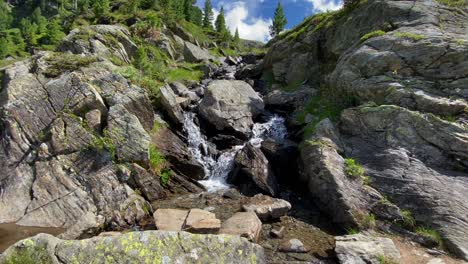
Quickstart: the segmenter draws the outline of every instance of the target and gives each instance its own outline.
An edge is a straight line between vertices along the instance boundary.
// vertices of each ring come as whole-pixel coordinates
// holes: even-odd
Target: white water
[[[231,172],[234,167],[234,160],[236,155],[245,145],[236,146],[231,149],[224,152],[216,159],[213,154],[209,152],[208,144],[206,138],[201,132],[199,127],[194,122],[195,113],[187,112],[184,115],[184,131],[187,135],[189,149],[194,158],[204,166],[205,172],[207,179],[199,182],[210,192],[228,188],[229,186],[226,181],[230,172]],[[255,124],[252,130],[253,134],[252,138],[248,141],[255,147],[259,147],[264,139],[268,138],[272,138],[278,141],[284,140],[287,134],[284,118],[276,115],[273,115],[268,122]]]

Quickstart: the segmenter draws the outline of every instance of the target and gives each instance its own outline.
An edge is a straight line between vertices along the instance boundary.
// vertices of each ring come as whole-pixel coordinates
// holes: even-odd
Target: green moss
[[[438,246],[442,246],[443,245],[443,241],[441,236],[438,232],[437,230],[432,229],[424,227],[418,227],[415,232],[420,235],[428,238],[436,242],[437,242]]]
[[[63,73],[68,71],[69,72],[77,70],[82,67],[86,67],[92,63],[97,62],[97,57],[93,56],[84,56],[72,54],[62,53],[58,53],[60,54],[55,54],[45,60],[49,63],[49,67],[43,72],[46,77],[52,78],[60,76]]]
[[[361,43],[364,42],[369,39],[376,37],[381,36],[386,34],[386,32],[382,30],[378,30],[368,33],[361,37],[360,41]]]
[[[468,1],[466,0],[435,0],[438,2],[445,5],[452,7],[456,7],[463,8],[468,7]]]
[[[33,241],[28,239],[29,240],[23,240],[25,247],[17,248],[15,250],[3,263],[6,264],[48,264],[53,262],[53,260],[45,248],[37,244]]]
[[[395,36],[399,38],[409,39],[414,41],[418,41],[427,38],[423,35],[414,33],[406,32],[398,32],[394,34],[396,35]]]
[[[456,39],[454,40],[457,45],[464,45],[465,41],[464,39]]]
[[[349,159],[345,159],[345,172],[347,175],[348,176],[354,179],[356,179],[364,176],[365,171],[363,167],[354,160],[355,159],[347,158]]]

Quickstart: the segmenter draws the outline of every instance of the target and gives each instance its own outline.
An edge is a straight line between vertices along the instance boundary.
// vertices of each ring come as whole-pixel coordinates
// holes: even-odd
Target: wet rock
[[[182,230],[189,211],[188,210],[168,209],[159,209],[154,212],[154,216],[155,224],[158,230],[169,231],[180,231]]]
[[[215,59],[213,55],[210,54],[208,50],[199,47],[189,42],[185,42],[184,48],[184,52],[183,52],[185,60],[188,62],[197,63],[202,62],[206,62]]]
[[[196,235],[184,232],[143,231],[145,232],[132,232],[119,235],[104,237],[96,237],[89,239],[77,241],[71,240],[67,241],[58,239],[50,235],[40,234],[34,237],[20,241],[5,251],[0,257],[0,263],[15,263],[18,259],[35,260],[53,264],[64,263],[102,263],[111,261],[117,263],[139,263],[143,262],[154,263],[161,263],[165,262],[174,263],[230,263],[237,264],[250,263],[253,259],[257,263],[266,263],[264,251],[261,246],[249,242],[244,238],[219,235]]]
[[[235,214],[224,222],[219,232],[220,234],[224,234],[237,235],[246,238],[251,241],[257,241],[260,235],[262,224],[260,220],[255,213],[251,212],[240,212]]]
[[[273,196],[277,194],[278,187],[277,182],[270,165],[265,156],[260,149],[256,148],[249,143],[239,152],[238,152],[235,158],[235,167],[228,179],[228,182],[232,183],[240,187],[243,193],[258,193],[257,190]]]
[[[165,198],[166,194],[164,189],[161,185],[159,176],[149,172],[140,166],[136,164],[132,164],[131,174],[131,178],[134,183],[134,188],[139,189],[147,200],[151,202],[160,199]]]
[[[213,234],[218,232],[221,227],[221,221],[216,218],[215,214],[210,212],[198,209],[191,209],[189,212],[184,225],[184,230],[188,231],[192,233],[207,234]]]
[[[202,164],[195,160],[188,150],[188,146],[176,135],[167,127],[163,126],[153,133],[151,139],[152,142],[156,147],[166,158],[169,164],[169,167],[175,172],[184,176],[189,179],[201,180],[205,177],[205,173]]]
[[[162,107],[164,111],[170,119],[171,122],[176,125],[181,127],[183,124],[184,120],[183,111],[179,104],[178,100],[177,102],[177,97],[174,93],[172,89],[167,85],[166,85],[160,88],[160,102]]]
[[[267,220],[280,218],[282,216],[286,215],[291,208],[291,204],[285,200],[273,198],[262,194],[257,194],[249,200],[248,204],[243,205],[242,207],[244,211],[256,213],[259,218],[263,221]]]
[[[283,252],[305,253],[306,253],[311,250],[304,246],[304,245],[300,240],[296,239],[291,239],[289,240],[283,241],[279,246],[279,250]]]
[[[107,135],[115,145],[118,159],[123,162],[143,162],[149,159],[148,153],[150,138],[148,134],[143,127],[136,116],[130,113],[124,106],[119,104],[111,107],[109,112],[108,121]]]
[[[240,193],[235,189],[232,188],[227,190],[222,194],[223,198],[234,199],[232,200],[240,199],[242,197]]]
[[[287,92],[279,90],[274,90],[270,92],[266,95],[264,99],[266,107],[274,110],[287,111],[293,111],[300,107],[305,105],[305,104],[312,96],[316,94],[316,90],[307,87],[307,88],[292,92]]]
[[[200,97],[194,92],[190,90],[184,85],[182,83],[176,82],[175,83],[171,83],[170,86],[176,95],[181,96],[179,97],[189,98],[189,102],[192,103],[194,103],[200,100]]]
[[[394,261],[400,261],[400,254],[398,250],[391,239],[387,238],[366,236],[359,234],[355,235],[351,235],[339,237],[335,237],[336,243],[335,252],[341,264],[342,263],[368,263],[377,264],[381,263],[378,258],[383,256]]]
[[[205,96],[199,106],[199,111],[202,117],[207,120],[210,124],[218,130],[233,133],[246,138],[251,132],[251,128],[253,124],[252,118],[260,114],[264,107],[263,101],[250,85],[241,81],[217,80],[210,83],[205,93]]]
[[[286,184],[294,186],[296,184],[292,179],[298,179],[299,170],[297,161],[299,156],[299,152],[297,143],[289,140],[285,140],[281,142],[277,142],[275,139],[270,138],[265,140],[261,144],[261,150],[270,163],[274,173],[277,177],[278,182],[282,184]]]

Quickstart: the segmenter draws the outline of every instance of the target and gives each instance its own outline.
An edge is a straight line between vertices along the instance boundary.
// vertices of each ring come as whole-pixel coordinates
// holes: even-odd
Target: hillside
[[[230,35],[222,11],[216,19],[189,0],[141,1],[0,1],[0,169],[0,263],[439,263],[464,263],[468,258],[468,102],[468,3],[464,1],[431,0],[399,1],[378,0],[348,1],[341,10],[316,14],[290,30],[281,33],[265,45]]]

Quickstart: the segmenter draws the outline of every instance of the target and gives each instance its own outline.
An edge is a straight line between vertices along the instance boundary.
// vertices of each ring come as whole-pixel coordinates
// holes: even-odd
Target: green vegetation
[[[354,179],[360,178],[364,176],[365,171],[363,167],[354,160],[355,159],[347,158],[349,159],[345,159],[345,172],[347,175],[348,176]]]
[[[425,39],[425,36],[420,34],[418,34],[407,32],[399,32],[395,33],[395,36],[399,38],[403,38],[408,39],[415,41],[419,41],[420,40]]]
[[[222,41],[230,41],[232,37],[227,26],[225,20],[224,9],[225,8],[221,7],[220,12],[216,19],[215,24],[215,26],[216,30],[220,37]]]
[[[355,235],[360,233],[360,230],[356,228],[348,228],[350,229],[346,229],[346,231],[348,235]]]
[[[441,236],[438,232],[437,230],[432,229],[424,227],[420,227],[416,228],[415,232],[420,235],[428,238],[432,240],[437,243],[438,246],[442,246],[443,245],[443,241]]]
[[[201,70],[200,69],[201,65],[197,64],[184,63],[177,67],[170,70],[169,71],[167,75],[167,80],[168,82],[172,82],[186,80],[200,81],[205,73]]]
[[[376,37],[381,36],[386,34],[386,32],[382,30],[378,30],[368,33],[361,37],[360,41],[361,43],[364,42],[369,39]]]
[[[383,256],[385,255],[380,255],[379,257],[378,255],[378,260],[379,264],[398,264],[399,262],[389,257]]]
[[[466,0],[435,0],[438,2],[445,5],[452,7],[456,7],[463,8],[468,7],[468,1]]]
[[[308,137],[314,133],[316,125],[322,120],[329,117],[332,122],[337,122],[341,113],[342,109],[339,105],[327,99],[322,96],[318,95],[313,97],[306,105],[303,111],[297,115],[297,120],[301,123],[305,123],[306,119],[308,115],[313,117],[313,120],[307,124],[304,134],[304,138]]]
[[[67,71],[73,71],[83,67],[87,66],[92,63],[97,62],[97,58],[92,56],[84,56],[72,54],[64,54],[55,54],[46,59],[49,63],[49,67],[45,70],[44,75],[48,77],[56,77]]]
[[[362,211],[355,211],[354,210],[353,215],[357,222],[361,230],[373,229],[376,225],[376,219],[375,215],[371,213],[367,213]]]
[[[402,223],[403,227],[404,227],[411,230],[416,226],[416,221],[411,211],[407,210],[401,210],[401,214],[403,218]]]
[[[173,173],[172,170],[168,169],[167,166],[167,161],[164,155],[158,150],[156,146],[152,145],[150,145],[149,153],[149,157],[150,171],[160,177],[160,181],[163,186],[167,186]]]
[[[29,239],[23,241],[25,247],[17,248],[15,250],[7,259],[6,257],[4,264],[43,264],[52,263],[53,261],[50,256],[45,247],[40,245],[35,244],[35,242]]]
[[[284,13],[284,10],[282,6],[281,1],[278,1],[278,4],[275,10],[274,14],[273,23],[270,27],[270,34],[273,38],[282,32],[287,23],[287,19]]]
[[[213,15],[211,0],[205,0],[204,11],[203,23],[203,27],[209,29],[213,29],[212,24],[214,13]]]
[[[104,129],[103,134],[102,136],[96,136],[93,140],[90,145],[91,149],[95,150],[96,151],[105,151],[109,152],[110,155],[112,160],[117,160],[117,150],[116,143],[115,145],[116,140],[114,140],[116,133],[111,132],[106,129]]]

